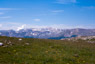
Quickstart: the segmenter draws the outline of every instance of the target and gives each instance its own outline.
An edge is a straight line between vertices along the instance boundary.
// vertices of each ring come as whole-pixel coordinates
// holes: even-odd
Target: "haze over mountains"
[[[17,37],[30,38],[38,38],[51,39],[59,39],[68,38],[80,36],[95,36],[95,29],[83,29],[79,28],[75,29],[62,29],[48,28],[42,28],[38,29],[36,28],[32,28],[30,29],[22,29],[18,31],[12,30],[0,30],[0,36],[6,36],[13,37]]]

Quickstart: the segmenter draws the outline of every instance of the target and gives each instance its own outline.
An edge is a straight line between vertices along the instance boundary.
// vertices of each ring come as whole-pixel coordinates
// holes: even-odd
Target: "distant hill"
[[[82,40],[86,41],[90,43],[95,43],[95,41],[92,40],[95,40],[95,36],[80,36],[78,37],[74,37],[61,39],[61,40],[65,40],[74,41]]]
[[[74,29],[61,29],[47,28],[43,28],[39,29],[35,28],[30,28],[32,29],[22,29],[18,31],[12,30],[0,30],[0,36],[6,36],[13,37],[17,37],[30,38],[38,38],[51,39],[61,39],[74,37],[83,36],[95,36],[95,29],[78,29],[80,28]]]

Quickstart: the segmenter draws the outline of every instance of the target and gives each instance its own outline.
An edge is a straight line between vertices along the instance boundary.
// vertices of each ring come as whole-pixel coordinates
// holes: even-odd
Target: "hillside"
[[[1,46],[0,47],[0,64],[95,64],[95,43],[89,43],[85,40],[86,41],[82,40],[73,41],[63,40],[56,40],[40,39],[25,38],[21,38],[7,37],[3,37],[5,36],[1,37],[0,35],[0,42],[4,44]],[[92,40],[95,41],[95,39]]]

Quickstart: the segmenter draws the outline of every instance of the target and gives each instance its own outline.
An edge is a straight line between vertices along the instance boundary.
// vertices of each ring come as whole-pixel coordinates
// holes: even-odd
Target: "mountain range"
[[[62,29],[48,28],[38,28],[40,29],[36,28],[33,28],[29,29],[22,29],[18,31],[14,30],[0,30],[0,36],[4,36],[15,37],[30,38],[39,38],[43,39],[41,38],[46,39],[61,39],[74,37],[81,36],[95,36],[95,29],[83,29],[79,28],[73,29]]]

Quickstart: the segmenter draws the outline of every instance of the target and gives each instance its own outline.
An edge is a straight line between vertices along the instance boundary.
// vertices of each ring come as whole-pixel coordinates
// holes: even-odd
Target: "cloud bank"
[[[66,29],[70,29],[79,28],[90,29],[95,29],[94,26],[95,28],[95,25],[74,25],[76,26],[72,25],[68,25],[60,24],[46,25],[37,25],[27,24],[19,23],[7,22],[9,23],[5,22],[7,23],[0,23],[0,30],[10,30],[10,29],[18,31],[22,29],[36,28],[49,28],[49,27],[53,28]]]

